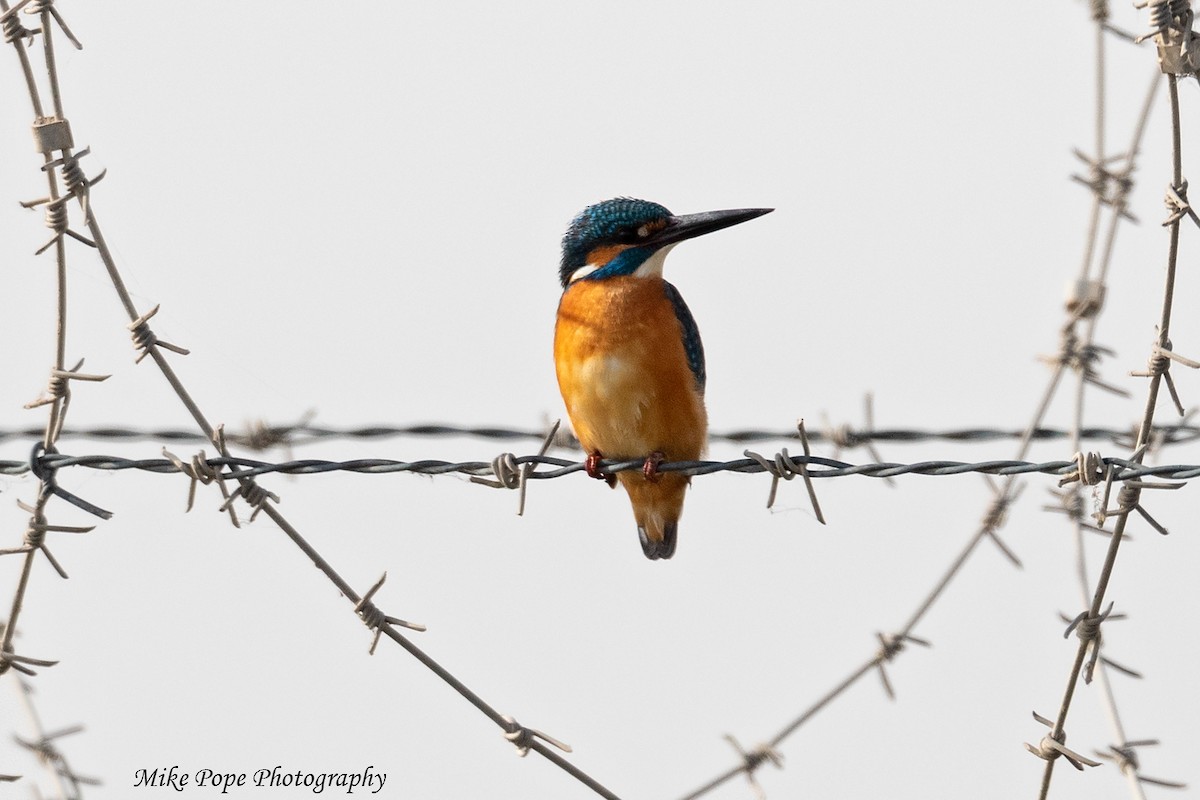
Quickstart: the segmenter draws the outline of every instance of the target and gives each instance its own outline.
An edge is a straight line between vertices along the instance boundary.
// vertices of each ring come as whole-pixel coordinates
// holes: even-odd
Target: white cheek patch
[[[588,264],[575,270],[571,275],[568,281],[568,284],[572,283],[594,272],[600,268],[595,265]]]
[[[672,243],[657,250],[649,257],[634,271],[633,276],[641,278],[661,277],[663,273],[664,262],[667,254],[676,244]],[[607,265],[586,264],[572,272],[568,280],[568,285],[589,275]]]
[[[647,278],[655,277],[662,278],[665,257],[676,244],[672,243],[663,247],[656,251],[640,265],[634,273],[634,277]]]

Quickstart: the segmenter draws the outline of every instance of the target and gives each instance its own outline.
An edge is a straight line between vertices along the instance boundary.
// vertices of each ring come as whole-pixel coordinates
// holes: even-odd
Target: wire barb
[[[176,469],[190,479],[187,503],[185,512],[190,512],[194,505],[198,485],[208,485],[214,482],[218,483],[223,499],[221,508],[227,510],[235,527],[240,527],[236,514],[229,504],[230,496],[221,468],[212,466],[208,461],[205,451],[201,450],[188,463],[163,447],[162,452],[163,456],[174,465]]]
[[[61,406],[52,411],[48,429],[44,434],[44,441],[55,442],[60,435],[70,405],[71,395],[70,380],[80,380],[94,382],[102,382],[108,379],[109,375],[86,374],[79,372],[85,361],[81,358],[71,370],[52,368],[47,388],[40,398],[24,405],[27,410],[56,403],[61,400]]]
[[[0,23],[2,27],[4,42],[14,44],[23,38],[28,46],[32,46],[34,36],[41,32],[41,28],[33,29],[24,28],[17,13],[25,6],[34,0],[22,0],[0,15]]]
[[[70,229],[67,207],[71,199],[79,199],[84,219],[89,218],[90,188],[105,178],[108,170],[103,170],[94,178],[87,178],[78,160],[90,154],[90,148],[85,148],[72,155],[66,151],[72,144],[69,124],[66,120],[51,117],[41,119],[35,124],[34,129],[40,152],[46,153],[62,149],[63,155],[44,164],[41,169],[47,173],[59,167],[67,193],[58,198],[46,197],[19,203],[23,207],[29,209],[42,205],[46,206],[45,217],[47,226],[56,234],[36,251],[34,255],[40,255],[67,235],[92,249],[98,247],[95,241]]]
[[[83,49],[82,43],[78,40],[54,5],[54,0],[35,0],[25,9],[25,13],[32,15],[49,13],[67,38],[78,51]]]
[[[1069,300],[1068,307],[1073,316],[1061,332],[1059,353],[1053,356],[1039,356],[1039,360],[1050,365],[1069,368],[1076,372],[1088,383],[1112,394],[1123,397],[1130,397],[1129,391],[1106,382],[1100,378],[1096,366],[1103,357],[1116,355],[1112,349],[1091,343],[1081,343],[1074,322],[1085,314],[1089,307],[1088,301],[1083,301],[1072,308]]]
[[[1089,188],[1098,202],[1114,209],[1117,215],[1135,223],[1138,219],[1125,208],[1126,200],[1133,186],[1132,167],[1126,154],[1111,155],[1101,160],[1092,157],[1075,148],[1072,153],[1089,168],[1088,177],[1072,174],[1071,179]],[[1072,302],[1068,301],[1068,311],[1074,313],[1078,310],[1079,318],[1089,318],[1099,313],[1103,304],[1105,286],[1103,282],[1086,280],[1076,285],[1076,290],[1083,288],[1087,290],[1080,296],[1093,303],[1075,308]],[[1125,167],[1114,171],[1107,166],[1116,161],[1126,161]]]
[[[413,631],[424,632],[428,629],[423,624],[409,622],[386,614],[371,601],[373,597],[383,585],[387,578],[386,570],[380,578],[366,593],[354,607],[354,612],[360,616],[364,625],[375,633],[369,651],[370,656],[374,654],[385,625],[397,625]]]
[[[470,476],[471,482],[495,488],[512,489],[520,490],[517,515],[522,516],[525,509],[527,482],[537,464],[529,462],[519,466],[516,456],[509,451],[496,457],[491,464],[495,480],[479,476]],[[548,431],[538,452],[538,457],[542,457],[556,440],[562,420],[557,420]]]
[[[1035,720],[1052,729],[1041,740],[1037,746],[1028,743],[1024,743],[1025,748],[1034,755],[1048,762],[1053,761],[1062,756],[1078,770],[1082,771],[1085,766],[1100,766],[1100,763],[1069,749],[1065,746],[1066,736],[1065,732],[1054,733],[1054,723],[1034,711],[1033,716]]]
[[[1150,784],[1166,788],[1182,789],[1187,787],[1186,783],[1165,780],[1147,777],[1140,774],[1140,764],[1136,749],[1140,747],[1154,746],[1160,744],[1157,739],[1127,741],[1119,745],[1110,745],[1106,751],[1095,750],[1099,758],[1114,762],[1123,774],[1130,775],[1140,783]]]
[[[1098,452],[1092,451],[1085,453],[1077,451],[1074,456],[1076,467],[1059,480],[1058,484],[1060,488],[1074,482],[1078,482],[1086,486],[1095,486],[1102,482],[1106,477],[1105,461]]]
[[[1077,637],[1090,648],[1090,655],[1084,667],[1084,680],[1088,685],[1092,682],[1095,666],[1100,657],[1101,639],[1101,625],[1109,619],[1113,608],[1113,602],[1111,601],[1103,612],[1093,615],[1090,609],[1086,609],[1071,619],[1063,635],[1065,639],[1074,631]],[[1110,617],[1117,620],[1125,617],[1119,613]]]
[[[281,501],[279,495],[264,488],[252,479],[241,479],[239,486],[225,499],[219,510],[223,512],[229,512],[233,518],[233,504],[241,496],[253,509],[248,522],[253,522],[265,507],[269,500],[277,504]],[[240,528],[240,524],[235,522],[235,526]]]
[[[906,633],[898,634],[889,634],[877,633],[876,635],[880,643],[880,647],[876,654],[874,664],[877,668],[883,687],[890,700],[896,700],[895,692],[886,671],[885,664],[890,663],[904,648],[906,643],[911,643],[926,647],[932,647],[931,642]]]
[[[868,392],[864,396],[864,416],[865,428],[861,431],[857,431],[851,428],[848,423],[833,427],[826,416],[824,437],[835,445],[834,458],[839,459],[842,449],[851,449],[856,446],[861,445],[865,447],[869,455],[877,462],[884,461],[873,443],[875,439],[874,435],[873,394]],[[890,477],[885,480],[890,486],[896,484]]]
[[[31,677],[37,674],[31,667],[35,666],[46,668],[54,666],[60,662],[56,660],[48,660],[18,655],[10,649],[8,650],[0,651],[0,676],[10,669]]]
[[[1000,537],[998,532],[1007,520],[1007,513],[1011,504],[1016,501],[1024,489],[1023,483],[1014,490],[1009,487],[997,486],[985,473],[984,477],[993,493],[993,499],[985,511],[982,519],[980,528],[981,534],[987,537],[1016,568],[1023,569],[1023,563],[1015,553]]]
[[[151,351],[155,347],[161,347],[181,355],[187,355],[191,352],[186,349],[161,340],[155,335],[148,325],[148,321],[158,313],[161,305],[155,305],[150,311],[142,315],[127,326],[131,332],[134,348],[140,352],[135,360],[135,364],[140,363]]]
[[[566,753],[574,752],[569,745],[552,737],[544,732],[532,728],[522,727],[511,715],[503,715],[504,738],[516,746],[518,757],[525,757],[531,749],[536,749],[539,739]]]
[[[748,450],[743,451],[743,455],[755,462],[772,477],[766,505],[768,509],[773,508],[780,478],[791,481],[798,475],[802,477],[817,521],[822,524],[826,523],[809,474],[805,462],[794,461],[788,452],[787,448],[783,448],[773,459],[769,459],[758,453]],[[806,460],[811,458],[811,452],[802,418],[797,424]]]
[[[40,551],[63,580],[69,577],[61,565],[50,551],[45,542],[46,532],[67,533],[87,533],[93,530],[95,526],[72,526],[52,525],[47,522],[41,503],[33,507],[18,500],[18,507],[31,515],[25,532],[23,545],[18,548],[0,549],[0,555],[8,555]]]
[[[724,737],[737,752],[742,760],[741,770],[745,775],[750,786],[759,800],[766,800],[766,794],[756,777],[756,772],[764,763],[770,763],[778,769],[782,769],[784,760],[782,754],[774,747],[768,743],[761,743],[747,751],[732,734],[725,733]]]
[[[38,442],[32,449],[29,461],[29,470],[42,482],[40,492],[43,497],[52,494],[85,511],[106,520],[112,518],[112,513],[86,501],[59,486],[57,480],[58,465],[52,458],[59,453],[53,445],[48,447],[42,442]],[[39,507],[44,506],[44,500],[39,498]]]
[[[1179,416],[1184,418],[1185,410],[1179,396],[1173,379],[1169,370],[1172,360],[1192,369],[1200,369],[1200,363],[1182,356],[1172,351],[1172,344],[1170,339],[1155,343],[1145,371],[1130,371],[1130,375],[1136,377],[1147,377],[1153,379],[1162,378],[1166,383],[1168,390]]]

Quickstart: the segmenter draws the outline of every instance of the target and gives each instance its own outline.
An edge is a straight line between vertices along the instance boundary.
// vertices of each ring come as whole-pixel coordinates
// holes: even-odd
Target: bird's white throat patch
[[[656,251],[639,266],[637,270],[633,273],[635,277],[645,278],[662,277],[665,258],[668,253],[676,244],[672,243],[663,247]]]
[[[663,273],[664,262],[666,256],[676,243],[672,243],[661,248],[650,255],[634,272],[632,276],[642,278],[661,277]],[[574,283],[600,269],[606,265],[586,264],[571,273],[568,284]]]

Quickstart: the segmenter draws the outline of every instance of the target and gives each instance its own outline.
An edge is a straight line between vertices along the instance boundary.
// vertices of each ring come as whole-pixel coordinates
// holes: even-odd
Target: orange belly
[[[657,450],[669,461],[698,459],[704,450],[707,422],[703,399],[688,365],[682,339],[682,328],[659,279],[628,276],[597,281],[579,280],[565,290],[558,311],[554,352],[559,385],[576,435],[587,452],[599,451],[611,459],[643,458]]]
[[[706,440],[707,418],[702,395],[688,364],[682,338],[682,327],[659,279],[628,276],[595,281],[581,280],[570,285],[560,301],[555,334],[555,358],[558,381],[572,425],[586,453],[601,452],[605,458],[620,460],[641,459],[660,451],[667,461],[696,460],[703,454]],[[673,536],[690,478],[676,473],[663,473],[656,484],[646,480],[641,472],[625,472],[617,475],[630,497],[637,524],[654,543]]]

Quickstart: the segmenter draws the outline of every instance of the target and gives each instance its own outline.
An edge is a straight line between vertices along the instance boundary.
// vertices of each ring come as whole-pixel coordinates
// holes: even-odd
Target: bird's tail
[[[687,477],[673,473],[662,474],[656,483],[648,481],[639,473],[622,472],[620,479],[630,497],[637,525],[638,535],[644,553],[650,560],[669,559],[674,555],[677,542],[677,529],[688,481]]]

